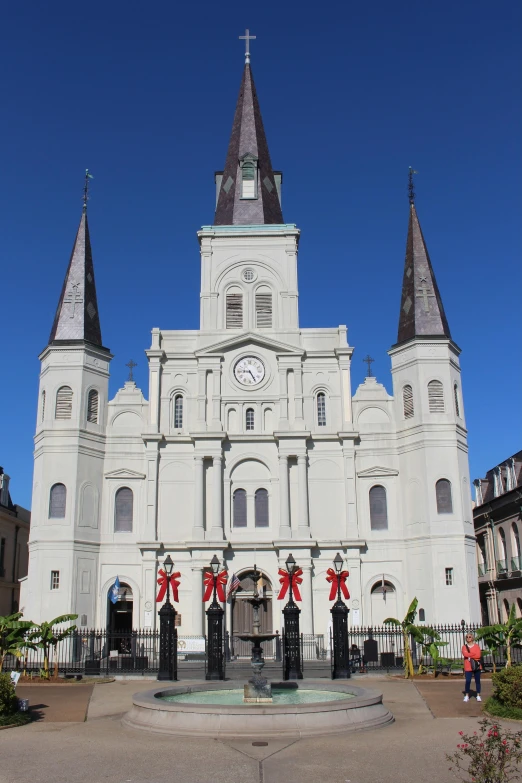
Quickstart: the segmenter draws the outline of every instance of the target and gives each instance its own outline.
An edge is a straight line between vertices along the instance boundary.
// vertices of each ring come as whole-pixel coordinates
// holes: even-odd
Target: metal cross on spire
[[[248,64],[250,63],[250,51],[249,46],[250,40],[255,40],[257,36],[250,35],[248,28],[246,28],[244,36],[239,36],[239,40],[245,40],[245,63]]]
[[[129,369],[129,374],[128,381],[133,382],[134,380],[133,374],[133,370],[137,365],[132,359],[125,365],[130,368]]]
[[[408,188],[409,202],[412,206],[415,202],[415,193],[413,175],[417,174],[418,172],[412,169],[411,165],[409,168],[408,181]]]
[[[85,180],[83,192],[83,211],[85,212],[87,209],[87,203],[89,199],[88,193],[89,185],[89,179],[93,179],[93,175],[90,174],[88,169],[86,169],[85,174]]]
[[[374,361],[374,359],[369,356],[369,354],[366,355],[368,356],[363,359],[363,362],[367,363],[368,367],[367,376],[365,377],[372,377],[371,365]]]

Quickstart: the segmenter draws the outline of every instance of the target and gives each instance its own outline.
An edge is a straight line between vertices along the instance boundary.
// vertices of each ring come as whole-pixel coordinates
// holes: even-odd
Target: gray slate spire
[[[49,340],[49,344],[64,341],[85,341],[98,346],[102,346],[101,328],[98,311],[92,255],[86,209],[84,208],[64,282],[55,317]]]
[[[214,225],[283,224],[282,212],[264,129],[258,100],[250,65],[245,65],[230,138],[226,162],[218,197],[214,221]],[[257,162],[257,198],[241,199],[241,163],[248,154]]]
[[[450,329],[446,318],[441,298],[415,207],[413,202],[410,206],[410,213],[399,323],[397,345],[418,337],[445,338],[451,339]]]

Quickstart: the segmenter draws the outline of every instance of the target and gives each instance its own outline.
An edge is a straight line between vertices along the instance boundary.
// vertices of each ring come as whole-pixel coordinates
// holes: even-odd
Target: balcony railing
[[[479,577],[483,577],[487,574],[488,568],[487,563],[483,562],[485,563],[479,563],[478,566],[478,573]]]
[[[511,570],[514,571],[522,571],[522,558],[521,556],[511,557]]]
[[[497,574],[500,575],[506,575],[508,571],[507,565],[507,561],[505,560],[498,560],[497,563]]]

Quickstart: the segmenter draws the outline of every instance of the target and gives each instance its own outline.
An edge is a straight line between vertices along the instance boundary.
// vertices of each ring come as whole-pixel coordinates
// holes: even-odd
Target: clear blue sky
[[[0,463],[11,476],[13,501],[29,507],[40,352],[46,344],[81,211],[82,174],[87,166],[94,174],[89,212],[103,341],[113,351],[111,395],[125,382],[129,357],[138,362],[136,378],[147,396],[146,348],[150,346],[150,328],[198,328],[200,275],[196,230],[214,219],[214,171],[223,167],[243,65],[243,43],[236,39],[248,25],[257,38],[252,44],[252,63],[274,167],[284,170],[283,217],[302,228],[299,265],[301,326],[348,326],[349,342],[356,347],[353,363],[354,390],[365,374],[364,355],[371,353],[377,378],[391,390],[388,349],[396,340],[408,213],[406,186],[408,165],[417,169],[417,206],[454,339],[462,349],[463,386],[473,479],[522,447],[520,347],[521,169],[521,58],[522,5],[514,0],[447,0],[350,2],[197,2],[20,2],[4,4],[0,45],[2,93],[0,220],[2,370]]]

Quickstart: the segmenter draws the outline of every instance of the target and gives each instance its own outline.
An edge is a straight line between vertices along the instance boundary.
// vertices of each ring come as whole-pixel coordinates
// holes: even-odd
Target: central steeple
[[[230,138],[224,172],[217,172],[216,179],[218,190],[214,225],[244,225],[283,224],[283,219],[280,201],[281,173],[273,171],[256,90],[248,57],[245,65]]]

